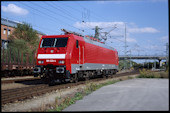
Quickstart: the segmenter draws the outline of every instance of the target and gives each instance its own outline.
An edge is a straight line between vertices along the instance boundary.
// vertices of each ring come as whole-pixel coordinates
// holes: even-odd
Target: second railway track
[[[52,86],[48,86],[47,84],[42,84],[28,87],[20,88],[11,89],[5,90],[1,90],[1,104],[4,105],[4,104],[13,102],[26,99],[31,98],[35,96],[38,96],[46,93],[49,92],[56,90],[62,89],[75,86],[82,84],[83,84],[87,83],[85,81],[81,81],[77,83],[69,83]],[[114,77],[126,76],[131,75],[137,74],[140,72],[138,71],[134,71],[130,72],[122,73],[114,75],[112,76]],[[102,78],[95,78],[97,79],[93,79],[89,80],[89,82],[94,81],[99,81],[104,79]]]

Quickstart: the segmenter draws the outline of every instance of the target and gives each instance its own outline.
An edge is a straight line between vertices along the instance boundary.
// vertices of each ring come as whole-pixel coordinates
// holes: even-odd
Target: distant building
[[[6,20],[8,19],[1,18],[1,48],[5,48],[6,50],[7,46],[7,45],[9,41],[8,40],[8,36],[14,32],[15,28],[16,26],[17,28],[17,24],[23,24],[23,23],[11,20]],[[41,32],[36,30],[38,33],[39,34],[37,34],[40,39],[42,35],[46,35],[45,34]]]

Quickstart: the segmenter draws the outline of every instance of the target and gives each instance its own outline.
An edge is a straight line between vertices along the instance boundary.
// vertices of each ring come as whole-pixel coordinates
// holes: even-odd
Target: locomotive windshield
[[[43,38],[41,42],[40,48],[44,48],[53,47],[66,47],[67,45],[68,38]]]

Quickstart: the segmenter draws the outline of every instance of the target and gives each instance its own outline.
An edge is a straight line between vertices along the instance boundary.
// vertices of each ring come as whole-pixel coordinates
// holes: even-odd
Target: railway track
[[[1,84],[5,84],[18,82],[27,81],[35,80],[39,80],[41,78],[19,78],[21,79],[17,78],[19,79],[13,79],[5,80],[1,80]],[[32,74],[32,76],[33,76],[33,75]]]
[[[55,90],[64,89],[70,87],[76,86],[79,85],[84,84],[87,82],[85,81],[81,81],[77,83],[69,83],[63,84],[52,86],[50,86],[46,84],[41,84],[37,85],[24,88],[20,88],[4,90],[1,90],[1,104],[3,105],[8,103],[12,103],[13,102],[22,100],[31,98],[35,96],[38,96],[44,94],[48,92],[51,92]],[[131,75],[137,74],[140,72],[138,71],[134,71],[130,72],[122,73],[114,75],[112,76],[114,77],[126,76]],[[95,79],[90,79],[89,82],[90,82],[98,81],[103,80],[107,78],[97,78]]]

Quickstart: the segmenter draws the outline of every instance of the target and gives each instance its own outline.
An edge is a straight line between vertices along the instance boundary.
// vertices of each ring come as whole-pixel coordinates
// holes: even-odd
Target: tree
[[[37,49],[39,41],[39,39],[37,35],[37,31],[33,30],[32,26],[26,23],[22,24],[18,24],[16,28],[15,27],[15,31],[9,36],[9,42],[10,40],[9,47],[15,47],[22,51],[33,51]]]
[[[24,24],[18,24],[16,28],[15,27],[15,31],[9,36],[9,41],[8,48],[11,49],[11,50],[14,56],[16,52],[17,53],[18,50],[19,52],[24,54],[26,57],[26,53],[30,54],[34,54],[37,48],[38,48],[39,42],[39,37],[37,35],[37,31],[33,30],[32,26],[31,25],[24,22]]]

